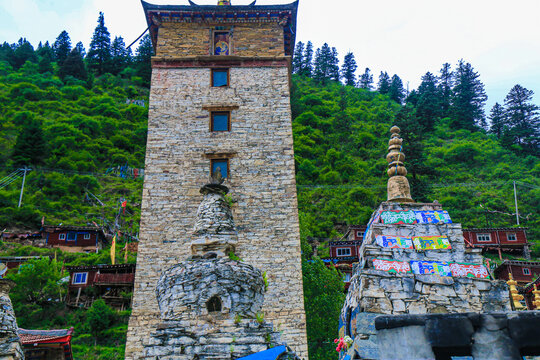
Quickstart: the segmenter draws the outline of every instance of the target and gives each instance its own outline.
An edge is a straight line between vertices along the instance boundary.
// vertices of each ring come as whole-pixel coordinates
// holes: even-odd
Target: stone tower
[[[223,0],[217,6],[199,6],[190,1],[190,5],[159,6],[142,2],[156,54],[153,58],[147,148],[139,246],[132,315],[130,319],[126,349],[126,360],[144,357],[144,348],[160,321],[160,312],[156,295],[156,287],[162,273],[195,253],[203,253],[223,241],[236,249],[236,253],[243,261],[267,273],[268,285],[262,308],[266,318],[283,331],[282,339],[301,356],[307,358],[307,349],[300,255],[300,247],[290,103],[290,61],[295,39],[297,2],[286,5],[259,6],[254,3],[240,7]],[[197,223],[197,209],[204,197],[198,190],[211,174],[219,171],[225,177],[237,231],[220,232],[221,239],[207,241],[202,231],[193,231],[193,224]],[[197,224],[199,229],[212,224]]]

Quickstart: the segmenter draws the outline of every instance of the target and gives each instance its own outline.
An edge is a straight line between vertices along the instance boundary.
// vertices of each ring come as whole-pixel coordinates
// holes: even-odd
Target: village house
[[[117,265],[72,266],[65,267],[70,274],[66,303],[71,306],[90,307],[95,300],[101,298],[110,306],[122,310],[130,307],[135,275],[135,264],[119,264]]]
[[[101,228],[95,227],[71,226],[43,226],[42,231],[42,236],[45,240],[45,245],[48,246],[58,248],[64,251],[71,252],[96,252],[102,248],[106,238]]]
[[[17,268],[22,264],[30,260],[34,259],[38,259],[41,257],[39,256],[2,256],[4,257],[0,257],[0,263],[5,265],[6,266],[6,270],[16,269]]]
[[[30,360],[72,360],[73,358],[71,344],[71,340],[74,329],[73,327],[69,329],[49,330],[28,330],[20,328],[18,330],[19,337],[24,350],[25,359]]]
[[[525,285],[537,279],[540,275],[540,262],[510,260],[506,260],[494,270],[494,274],[497,279],[509,280],[509,274],[512,274],[514,280],[521,286]]]
[[[527,228],[475,228],[471,229],[463,229],[463,236],[467,247],[482,248],[483,251],[498,252],[500,258],[502,259],[502,253],[516,253],[523,256],[524,258],[529,259],[530,257],[529,243],[527,240],[526,232]]]

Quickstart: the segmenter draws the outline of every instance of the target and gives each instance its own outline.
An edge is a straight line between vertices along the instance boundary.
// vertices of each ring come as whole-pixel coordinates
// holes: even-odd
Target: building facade
[[[156,285],[162,273],[191,254],[190,239],[198,208],[203,196],[199,191],[211,175],[219,170],[231,191],[229,195],[238,233],[237,255],[245,261],[267,273],[268,286],[262,310],[268,320],[283,330],[283,339],[302,357],[307,358],[307,348],[300,254],[300,246],[290,102],[290,66],[296,23],[297,2],[288,5],[250,6],[158,6],[143,3],[156,55],[152,60],[152,71],[145,178],[143,193],[139,249],[133,302],[126,347],[126,359],[141,358],[152,329],[159,323],[159,310],[156,297]]]
[[[526,228],[472,228],[472,229],[463,229],[463,236],[467,247],[481,248],[485,251],[497,251],[501,256],[501,253],[518,253],[526,258],[530,258],[529,244],[527,240]]]
[[[506,281],[509,280],[509,274],[512,274],[514,280],[518,282],[519,285],[524,285],[529,283],[537,279],[540,275],[540,262],[524,261],[510,260],[506,260],[494,270],[494,274],[497,279],[501,279]]]
[[[103,243],[106,239],[104,233],[100,228],[96,227],[70,226],[44,226],[42,230],[42,236],[45,240],[46,246],[56,247],[69,252],[93,252],[103,248]]]

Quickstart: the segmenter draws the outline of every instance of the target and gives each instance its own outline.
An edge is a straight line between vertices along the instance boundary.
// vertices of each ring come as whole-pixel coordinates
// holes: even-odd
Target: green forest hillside
[[[469,63],[461,61],[453,68],[445,63],[439,75],[426,73],[419,88],[406,94],[400,77],[382,72],[375,87],[369,68],[357,78],[354,54],[348,53],[340,69],[336,50],[326,45],[314,52],[311,44],[298,43],[293,61],[291,100],[303,259],[303,269],[310,358],[324,360],[335,357],[333,340],[343,299],[343,283],[336,269],[327,269],[315,255],[327,255],[326,242],[340,238],[344,224],[366,224],[373,210],[386,198],[387,164],[385,159],[390,127],[395,124],[401,127],[413,198],[417,201],[439,201],[454,219],[467,227],[516,227],[513,187],[515,181],[521,226],[529,228],[529,240],[534,242],[533,256],[540,257],[540,187],[539,108],[531,102],[532,92],[518,85],[511,89],[503,105],[496,104],[487,118],[482,110],[487,98],[478,75]],[[101,14],[87,55],[81,43],[72,48],[68,33],[62,32],[51,47],[47,42],[36,49],[22,38],[17,44],[0,45],[0,230],[39,230],[41,223],[75,225],[98,224],[110,234],[120,231],[124,235],[117,248],[137,237],[139,227],[147,124],[151,45],[148,37],[143,38],[134,57],[118,36],[111,42]],[[68,309],[60,300],[65,294],[62,265],[89,265],[109,262],[109,248],[92,255],[77,255],[3,243],[0,247],[2,256],[39,255],[50,258],[39,260],[22,272],[9,275],[20,284],[12,293],[19,323],[28,328],[54,328],[75,325],[74,348],[78,359],[122,359],[129,312],[116,313],[99,301],[90,309]],[[22,207],[18,207],[22,181],[26,170]],[[135,255],[131,254],[127,261],[135,262]]]

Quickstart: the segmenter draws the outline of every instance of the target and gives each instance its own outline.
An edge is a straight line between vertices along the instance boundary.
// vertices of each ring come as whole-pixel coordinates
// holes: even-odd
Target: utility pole
[[[19,169],[24,171],[23,179],[21,189],[19,201],[18,205],[19,209],[21,206],[23,194],[25,182],[26,172],[31,170],[31,169],[26,167],[26,165],[25,164],[24,169]]]
[[[514,192],[515,201],[516,215],[517,225],[520,225],[519,220],[519,216],[517,200],[516,183],[515,179],[513,182]]]

